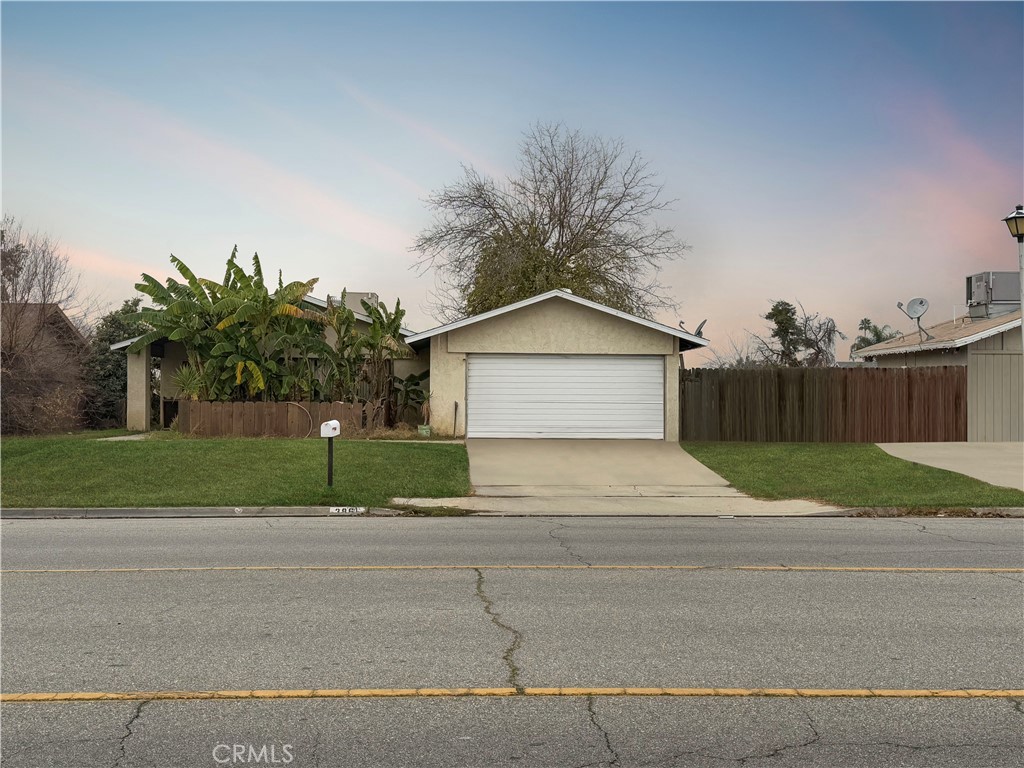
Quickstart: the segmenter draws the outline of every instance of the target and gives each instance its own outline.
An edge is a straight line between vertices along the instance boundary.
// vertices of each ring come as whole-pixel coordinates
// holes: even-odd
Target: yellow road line
[[[393,565],[257,566],[135,567],[113,568],[33,569],[0,569],[3,574],[127,573],[200,572],[265,571],[405,571],[450,570],[614,570],[722,571],[811,572],[946,573],[1024,573],[1024,568],[966,567],[890,567],[757,565],[753,566],[675,565],[640,565],[624,564],[602,565],[509,565],[495,564],[473,565],[438,564],[434,565]]]
[[[494,697],[533,696],[548,697],[629,696],[694,697],[854,698],[1024,698],[1024,690],[1004,689],[868,689],[746,688],[614,687],[529,687],[521,689],[508,688],[320,689],[273,690],[95,692],[15,693],[0,693],[0,703],[44,703],[67,702],[232,700],[395,698]]]

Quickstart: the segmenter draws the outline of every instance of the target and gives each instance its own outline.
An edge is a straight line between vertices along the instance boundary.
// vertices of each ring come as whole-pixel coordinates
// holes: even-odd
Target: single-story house
[[[631,438],[679,440],[679,374],[682,352],[707,346],[705,338],[590,301],[561,290],[555,290],[418,334],[402,328],[403,338],[416,354],[412,359],[394,361],[396,376],[430,371],[429,422],[435,434],[460,437]],[[176,341],[155,341],[143,352],[128,355],[128,429],[148,430],[150,422],[150,356],[160,356],[161,423],[166,426],[173,417],[177,395],[172,376],[186,360],[184,346]],[[357,327],[367,327],[371,318],[356,310]],[[135,338],[112,345],[112,349],[128,348]],[[324,301],[308,296],[307,303],[325,308]],[[348,294],[351,307],[362,294]]]
[[[853,359],[882,367],[967,366],[967,393],[968,441],[1024,441],[1024,355],[1021,330],[1021,311],[1017,310],[993,316],[966,316],[926,328],[926,334],[915,330],[881,343],[851,353]]]
[[[685,331],[622,312],[562,290],[553,290],[510,305],[408,336],[405,341],[417,352],[417,360],[430,366],[430,425],[436,434],[475,438],[641,438],[677,441],[679,433],[679,374],[682,352],[707,346],[708,340]]]

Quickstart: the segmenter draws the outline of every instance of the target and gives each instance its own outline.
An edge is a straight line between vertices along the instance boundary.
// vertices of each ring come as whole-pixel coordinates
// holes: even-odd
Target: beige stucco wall
[[[881,355],[875,358],[876,366],[885,368],[892,367],[921,367],[959,365],[968,365],[968,356],[965,348],[946,351],[933,350],[902,354]]]
[[[406,359],[396,359],[394,362],[394,375],[401,378],[405,378],[409,375],[414,373],[418,374],[429,370],[430,362],[429,349],[425,348],[413,357]]]
[[[665,356],[665,441],[679,442],[680,420],[679,404],[681,356],[679,352],[680,340],[676,337],[671,337],[673,344],[673,354]]]
[[[429,369],[429,353],[426,349],[410,358],[396,360],[394,364],[394,375],[403,378],[413,373],[420,373]],[[334,348],[337,340],[337,333],[331,328],[326,328],[325,333],[325,342]],[[355,325],[357,332],[366,333],[370,325],[362,320],[357,319]]]
[[[566,300],[553,298],[449,333],[448,351],[460,353],[484,352],[493,353],[571,354],[672,354],[673,337],[663,333]]]
[[[665,360],[665,440],[677,441],[679,432],[679,340],[675,337],[566,300],[555,298],[430,338],[430,423],[434,432],[442,436],[465,436],[466,386],[466,356],[473,353],[536,354],[645,355],[663,355]]]
[[[430,367],[430,398],[429,402],[430,416],[429,422],[434,433],[445,436],[465,436],[466,353],[449,351],[449,334],[445,333],[431,338],[429,355]]]
[[[976,342],[968,347],[968,383],[967,388],[968,440],[983,442],[1024,440],[1024,353],[1022,349],[1021,329],[1017,328]]]
[[[151,373],[151,354],[148,344],[140,353],[127,353],[127,362],[126,425],[129,430],[138,431],[148,431],[150,427],[152,409],[150,395]]]

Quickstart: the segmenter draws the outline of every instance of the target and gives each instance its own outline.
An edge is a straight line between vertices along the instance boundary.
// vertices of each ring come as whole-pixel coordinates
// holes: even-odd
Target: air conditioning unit
[[[988,271],[966,277],[966,300],[970,316],[975,318],[994,317],[1014,311],[1020,307],[1020,274],[1016,272],[1002,272]]]

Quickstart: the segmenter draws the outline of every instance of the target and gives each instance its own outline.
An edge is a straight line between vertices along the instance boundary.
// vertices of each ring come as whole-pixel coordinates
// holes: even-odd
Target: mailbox
[[[338,437],[340,434],[340,422],[337,420],[330,420],[321,424],[320,435],[324,438],[329,438]]]

